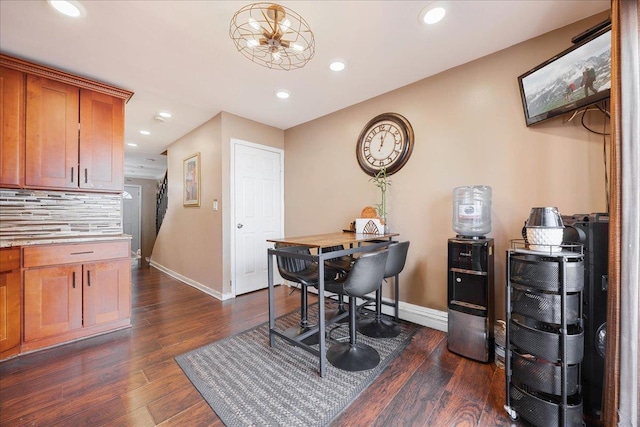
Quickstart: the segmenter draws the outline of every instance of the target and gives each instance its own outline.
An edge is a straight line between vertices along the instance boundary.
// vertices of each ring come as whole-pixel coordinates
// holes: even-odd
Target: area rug
[[[401,333],[397,338],[375,339],[358,334],[357,340],[375,347],[381,357],[381,363],[374,369],[358,372],[348,372],[337,369],[327,362],[327,373],[323,379],[318,375],[319,362],[317,357],[277,337],[274,348],[269,346],[267,322],[259,326],[176,357],[178,363],[190,380],[226,426],[323,426],[328,424],[362,392],[406,346],[417,329],[417,325],[401,322]],[[337,339],[348,337],[348,324],[338,327],[332,325],[327,327],[327,348]],[[276,319],[276,329],[283,330],[300,322],[297,311]],[[317,318],[317,303],[309,307],[309,316],[311,323]]]

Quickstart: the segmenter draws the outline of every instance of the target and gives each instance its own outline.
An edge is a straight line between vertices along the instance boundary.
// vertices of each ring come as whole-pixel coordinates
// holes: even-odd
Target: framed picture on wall
[[[184,180],[183,203],[184,206],[193,206],[200,207],[200,153],[196,153],[184,159],[183,164],[183,176]]]

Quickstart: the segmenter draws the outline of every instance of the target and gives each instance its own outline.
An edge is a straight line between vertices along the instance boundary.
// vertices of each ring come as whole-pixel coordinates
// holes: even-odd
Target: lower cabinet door
[[[65,333],[82,327],[82,265],[62,266],[25,270],[24,275],[24,341],[27,342]]]
[[[21,285],[20,270],[5,272],[0,273],[0,356],[5,352],[19,346],[21,341]]]
[[[130,263],[129,259],[87,264],[83,264],[84,292],[83,308],[84,314],[84,326],[86,327],[111,322],[130,317]]]

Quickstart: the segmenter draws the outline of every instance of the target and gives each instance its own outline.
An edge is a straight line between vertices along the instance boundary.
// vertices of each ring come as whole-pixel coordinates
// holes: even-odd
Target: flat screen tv
[[[611,75],[611,31],[609,27],[583,40],[520,76],[518,78],[527,126],[573,111],[604,100],[610,97]]]

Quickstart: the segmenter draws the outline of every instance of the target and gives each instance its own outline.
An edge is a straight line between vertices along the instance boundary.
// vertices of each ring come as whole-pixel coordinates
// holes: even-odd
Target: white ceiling
[[[535,0],[465,1],[461,0],[441,1],[447,7],[447,16],[439,23],[430,27],[418,22],[419,12],[431,1],[285,1],[279,2],[303,16],[315,34],[316,55],[304,68],[290,71],[270,70],[253,63],[237,52],[229,35],[229,23],[234,13],[249,2],[239,1],[81,1],[87,13],[83,19],[68,18],[55,11],[43,0],[0,0],[0,48],[3,52],[108,83],[135,92],[126,109],[126,143],[138,143],[137,147],[126,147],[126,175],[130,177],[160,178],[167,162],[161,154],[169,144],[223,111],[282,129],[298,125],[470,61],[608,9],[610,0],[539,1]],[[340,73],[329,71],[328,64],[334,58],[346,58],[348,68]],[[174,116],[163,123],[154,122],[153,117],[160,110],[171,111]],[[292,92],[289,100],[280,100],[273,95],[280,88]],[[138,133],[146,128],[153,133],[147,137]]]

